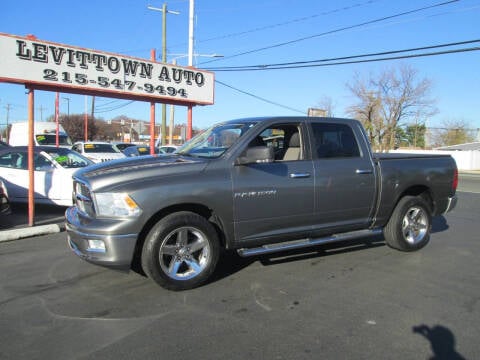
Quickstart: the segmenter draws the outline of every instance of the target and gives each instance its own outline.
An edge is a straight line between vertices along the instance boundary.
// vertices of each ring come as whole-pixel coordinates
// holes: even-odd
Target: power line
[[[117,110],[121,108],[126,107],[136,101],[134,99],[123,104],[116,106],[104,109],[97,110],[97,108],[95,109],[95,113],[103,113],[112,111]]]
[[[313,19],[318,17],[325,16],[340,12],[349,10],[366,5],[379,1],[380,0],[370,0],[362,3],[357,3],[352,5],[334,9],[327,11],[321,13],[294,19],[287,21],[279,23],[267,25],[255,28],[248,30],[223,35],[205,39],[197,41],[199,43],[207,42],[215,40],[225,39],[262,31],[296,23]]]
[[[417,48],[367,54],[328,59],[316,60],[308,62],[303,62],[285,63],[287,66],[278,66],[284,64],[260,65],[256,65],[261,67],[259,68],[254,68],[250,66],[234,68],[207,69],[213,71],[248,71],[263,70],[286,69],[310,67],[341,65],[359,63],[374,62],[399,59],[439,55],[480,50],[480,47],[466,48],[449,50],[418,54],[413,54],[372,59],[363,60],[337,61],[358,58],[407,52],[416,51],[420,49],[425,50],[450,46],[470,44],[480,42],[480,40],[470,40],[459,42],[446,44],[434,45]],[[299,113],[304,114],[306,112],[274,102],[251,93],[234,87],[215,79],[215,82],[234,90],[252,97],[258,100]],[[329,61],[331,62],[318,64],[318,62],[326,62]]]
[[[381,0],[369,0],[364,2],[354,4],[349,6],[346,6],[323,12],[318,14],[297,18],[283,22],[262,26],[255,28],[243,31],[223,35],[205,39],[201,40],[196,40],[196,43],[202,43],[211,41],[231,38],[253,33],[275,28],[296,23],[313,19],[318,17],[325,16],[349,10],[356,8],[374,3]],[[179,43],[172,46],[174,48],[185,45],[187,43]],[[137,52],[133,50],[129,50],[130,53]],[[218,12],[218,8],[213,11]],[[145,49],[140,50],[145,52]]]
[[[368,57],[390,55],[416,51],[433,49],[456,46],[475,43],[479,43],[480,39],[474,39],[476,40],[471,40],[452,43],[433,45],[408,49],[396,50],[372,53],[339,57],[303,61],[280,63],[224,67],[210,68],[204,68],[205,70],[214,71],[247,71],[270,70],[287,69],[311,67],[327,66],[351,64],[409,58],[419,57],[434,56],[462,52],[476,51],[480,49],[477,47],[456,49],[441,51],[390,57],[386,57],[364,60],[354,60]],[[352,60],[350,61],[343,61],[345,60]]]
[[[112,104],[117,103],[123,100],[115,99],[116,100],[106,99],[98,98],[99,102],[101,102],[105,100],[109,100],[108,102],[104,103],[102,103],[96,106],[96,108],[106,107]]]
[[[275,44],[268,46],[251,50],[244,52],[235,54],[228,56],[224,56],[221,60],[224,60],[230,58],[237,57],[262,51],[266,50],[280,47],[311,39],[340,32],[343,31],[361,27],[367,25],[369,25],[387,20],[411,14],[438,7],[447,5],[453,3],[460,1],[458,0],[451,0],[445,2],[439,3],[432,5],[392,15],[383,17],[353,25],[347,26],[317,34],[312,35],[280,43]],[[200,65],[208,63],[215,61],[219,61],[220,59],[214,59],[198,64]]]
[[[291,111],[303,114],[307,113],[304,111],[300,110],[277,103],[261,97],[253,94],[249,92],[242,90],[227,84],[218,80],[215,80],[215,82],[229,88],[254,98],[261,101],[290,110]]]

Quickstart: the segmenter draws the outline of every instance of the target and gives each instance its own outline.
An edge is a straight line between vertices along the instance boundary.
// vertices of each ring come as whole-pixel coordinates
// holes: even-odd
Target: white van
[[[34,145],[56,145],[56,122],[34,122]],[[9,144],[12,146],[28,146],[28,122],[17,122],[10,125]],[[72,141],[61,125],[59,125],[59,146],[71,148],[72,144]]]

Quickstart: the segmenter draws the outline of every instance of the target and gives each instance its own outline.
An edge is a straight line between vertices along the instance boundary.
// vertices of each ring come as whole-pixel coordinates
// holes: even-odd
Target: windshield
[[[86,143],[84,146],[84,152],[87,153],[120,153],[121,151],[119,150],[111,144],[95,143]]]
[[[250,122],[252,123],[242,123],[236,124],[232,123],[216,125],[206,130],[202,133],[194,137],[175,152],[176,154],[206,158],[218,158],[228,150],[247,130],[256,123]]]
[[[42,134],[40,135],[36,135],[36,140],[39,145],[56,145],[56,135],[54,134]],[[66,135],[59,134],[59,145],[72,145],[71,139]]]
[[[94,163],[92,161],[77,153],[68,149],[60,148],[52,148],[52,150],[45,151],[50,157],[60,165],[65,168],[76,168],[85,167]]]

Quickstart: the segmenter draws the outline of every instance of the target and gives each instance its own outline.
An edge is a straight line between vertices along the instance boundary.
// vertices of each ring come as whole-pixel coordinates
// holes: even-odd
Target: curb
[[[0,242],[5,242],[17,240],[29,237],[44,235],[65,231],[65,224],[49,224],[47,225],[43,225],[31,227],[9,230],[0,231]]]

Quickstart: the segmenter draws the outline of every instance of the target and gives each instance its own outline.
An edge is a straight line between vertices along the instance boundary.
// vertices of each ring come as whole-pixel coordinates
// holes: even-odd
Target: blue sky
[[[334,1],[294,0],[235,1],[195,0],[195,54],[222,54],[223,58],[196,57],[196,65],[201,68],[254,65],[315,60],[421,47],[480,39],[480,0],[443,1],[439,0],[398,1],[388,0],[340,0]],[[480,93],[480,51],[472,51],[445,55],[348,65],[245,72],[215,72],[215,79],[231,87],[215,84],[215,105],[195,107],[193,111],[193,127],[203,128],[221,120],[244,117],[278,115],[300,115],[312,107],[317,107],[324,96],[332,99],[334,116],[348,116],[345,109],[356,102],[345,85],[353,80],[355,74],[365,77],[402,64],[407,64],[418,70],[419,78],[429,78],[433,83],[431,96],[437,100],[438,114],[427,121],[427,126],[438,127],[446,120],[464,120],[472,128],[480,128],[480,113],[477,106]],[[0,14],[0,32],[23,36],[31,34],[42,40],[148,59],[152,48],[157,49],[157,57],[161,57],[162,13],[147,9],[147,5],[161,7],[163,3],[157,0],[112,0],[73,2],[53,0],[34,0],[18,1],[4,0]],[[167,54],[188,54],[188,0],[167,1],[168,9],[179,11],[179,15],[168,14],[167,19]],[[10,122],[25,120],[27,116],[27,99],[24,86],[0,83],[0,127],[5,125],[8,105]],[[150,114],[149,103],[96,98],[96,116],[107,119],[122,115],[148,121]],[[35,91],[35,121],[44,120],[54,113],[55,93]],[[85,104],[84,96],[63,93],[60,112],[66,113],[68,102],[70,114],[84,112]],[[186,122],[186,108],[176,106],[176,123]],[[380,19],[438,4],[432,8],[359,26]],[[479,42],[455,47],[454,49],[480,47]],[[274,103],[270,103],[234,90],[231,86]],[[160,125],[160,108],[158,104],[156,122]],[[177,59],[179,64],[186,65],[187,57]],[[168,55],[168,61],[179,55]]]

